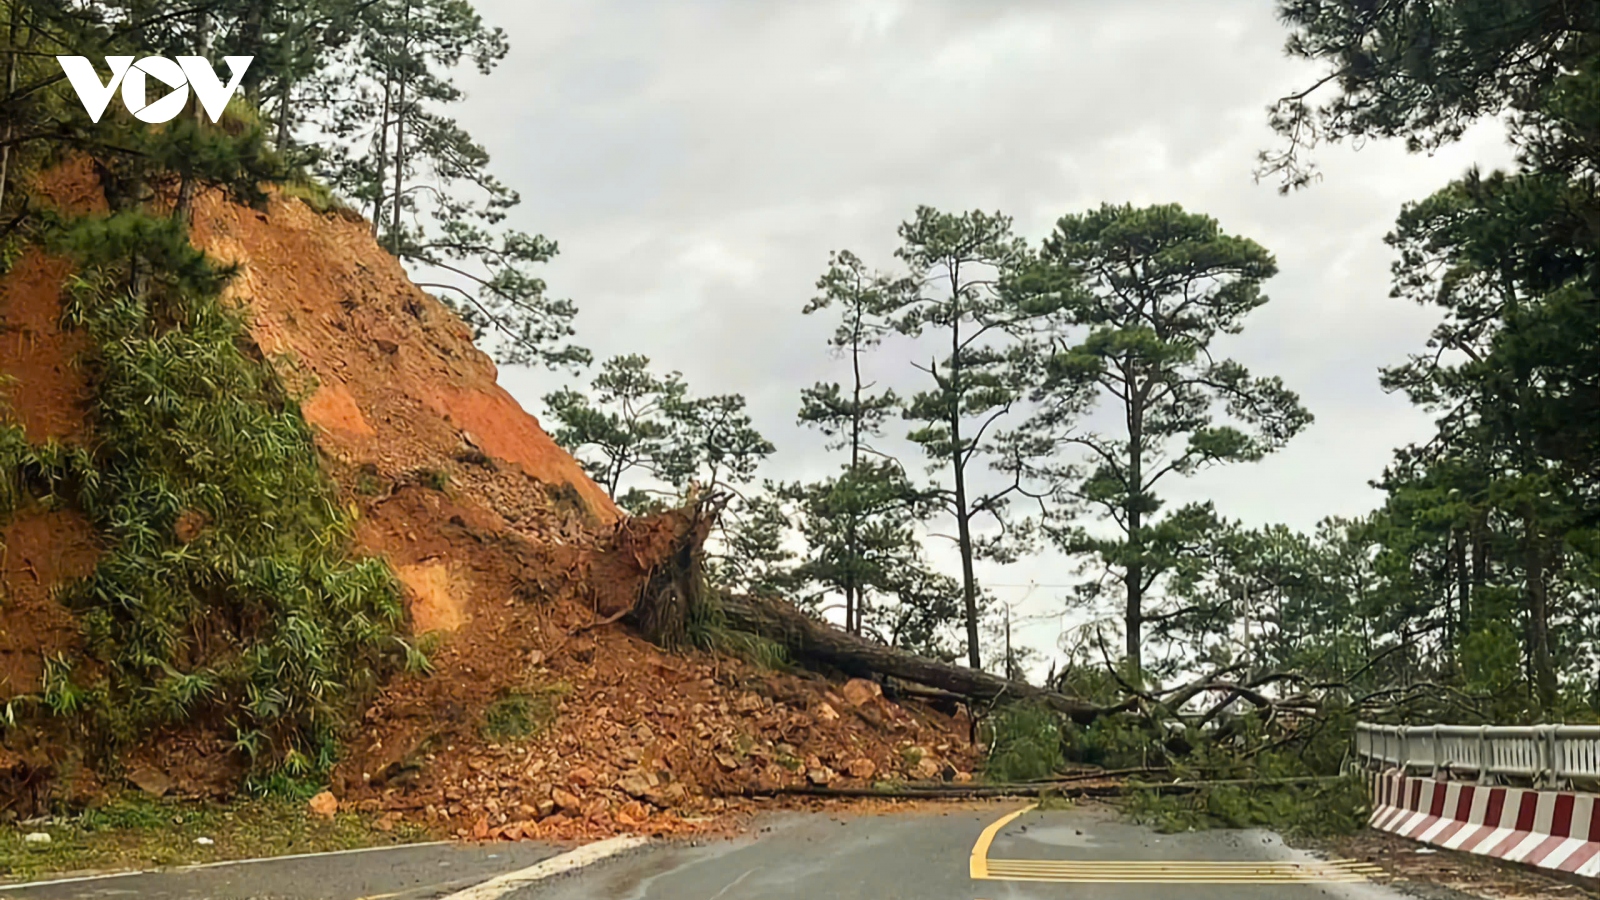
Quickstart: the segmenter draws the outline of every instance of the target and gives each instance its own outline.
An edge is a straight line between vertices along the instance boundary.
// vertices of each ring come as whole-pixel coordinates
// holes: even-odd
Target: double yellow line
[[[1001,829],[1036,806],[1030,805],[1006,815],[986,827],[974,845],[969,863],[969,876],[975,880],[1001,880],[1070,883],[1265,884],[1345,883],[1364,882],[1370,876],[1384,873],[1380,867],[1352,860],[1336,860],[1324,862],[1202,861],[1005,860],[988,858],[989,849]]]
[[[1363,882],[1381,869],[1357,862],[1344,860],[1320,863],[1222,862],[1187,861],[1103,861],[989,860],[985,879],[1071,883],[1265,884],[1346,883]]]

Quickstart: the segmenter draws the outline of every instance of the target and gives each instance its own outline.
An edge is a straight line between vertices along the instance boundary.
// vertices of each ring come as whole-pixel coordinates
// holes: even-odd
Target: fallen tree
[[[1020,783],[977,783],[959,784],[933,783],[881,784],[867,788],[796,785],[772,787],[750,787],[743,792],[745,796],[811,796],[853,798],[873,797],[889,799],[973,799],[1007,797],[1119,797],[1134,792],[1146,792],[1158,794],[1186,794],[1219,787],[1254,788],[1302,787],[1336,783],[1343,780],[1342,776],[1304,776],[1280,778],[1224,779],[1154,783],[1144,782],[1124,782],[1109,784],[1078,784],[1066,781],[1055,781]]]
[[[714,494],[697,498],[683,508],[651,517],[660,527],[649,529],[651,543],[668,534],[669,552],[637,553],[638,559],[654,559],[631,606],[594,623],[600,624],[624,618],[656,644],[671,649],[689,644],[694,622],[714,621],[720,630],[755,637],[781,647],[788,659],[801,666],[858,677],[879,678],[905,694],[932,701],[957,701],[992,708],[1019,701],[1035,702],[1082,726],[1113,714],[1133,713],[1150,732],[1151,740],[1182,756],[1190,752],[1191,738],[1208,729],[1214,739],[1232,739],[1240,717],[1229,712],[1241,702],[1253,708],[1252,717],[1271,723],[1283,721],[1321,722],[1325,693],[1345,686],[1310,682],[1296,673],[1276,671],[1248,675],[1245,661],[1226,665],[1185,684],[1149,689],[1127,683],[1107,657],[1107,671],[1121,686],[1122,700],[1100,704],[1060,690],[1054,682],[1042,687],[891,648],[817,620],[786,601],[730,593],[709,587],[704,574],[705,544],[728,498]],[[1257,742],[1259,747],[1274,747],[1304,739],[1315,728],[1292,728],[1276,742]],[[1280,697],[1265,692],[1280,683],[1294,684],[1299,690]],[[1214,698],[1194,712],[1184,710],[1207,693]],[[1227,713],[1232,724],[1217,725]]]
[[[1109,712],[1132,708],[1131,702],[1113,707],[1099,706],[1074,697],[963,666],[946,663],[877,644],[806,616],[791,604],[781,601],[723,594],[713,599],[728,627],[762,637],[783,646],[796,662],[822,664],[860,677],[876,674],[921,684],[979,701],[990,703],[1020,700],[1040,702],[1080,723],[1087,723]]]
[[[694,618],[713,619],[723,628],[755,636],[781,646],[792,661],[803,665],[833,669],[858,677],[883,676],[923,686],[973,702],[992,705],[1022,700],[1039,702],[1083,725],[1106,714],[1136,708],[1138,697],[1108,708],[1056,691],[877,644],[807,616],[790,603],[716,591],[708,587],[704,576],[704,543],[727,498],[712,494],[664,516],[669,517],[673,546],[649,572],[632,606],[606,619],[626,618],[655,644],[671,649],[685,644]]]
[[[1105,648],[1105,669],[1071,670],[1038,686],[890,648],[815,619],[789,602],[716,590],[706,582],[703,544],[721,507],[705,499],[655,519],[647,553],[630,554],[644,575],[625,612],[595,610],[601,622],[622,615],[647,638],[668,649],[686,644],[745,656],[760,663],[777,658],[825,674],[872,678],[881,682],[886,696],[917,699],[940,706],[964,703],[971,713],[973,743],[987,745],[981,782],[941,782],[857,784],[756,784],[720,787],[723,792],[754,797],[793,795],[826,798],[1120,797],[1136,820],[1168,829],[1262,826],[1311,833],[1345,832],[1363,826],[1366,804],[1361,781],[1334,774],[1343,770],[1351,718],[1372,710],[1371,702],[1391,703],[1381,695],[1356,696],[1348,684],[1319,681],[1294,671],[1256,669],[1251,659],[1226,661],[1186,683],[1164,686],[1126,678]],[[1092,765],[1092,772],[1066,772],[1071,763]]]

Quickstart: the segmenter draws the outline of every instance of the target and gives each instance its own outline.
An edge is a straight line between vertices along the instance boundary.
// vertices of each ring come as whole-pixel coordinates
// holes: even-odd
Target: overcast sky
[[[1261,374],[1281,375],[1317,417],[1314,425],[1268,461],[1210,471],[1172,489],[1172,502],[1210,498],[1232,518],[1309,528],[1326,515],[1361,515],[1380,499],[1369,486],[1398,446],[1429,434],[1429,418],[1376,384],[1377,369],[1423,346],[1432,312],[1388,298],[1389,249],[1381,242],[1403,202],[1424,197],[1477,162],[1487,168],[1510,161],[1500,130],[1491,124],[1435,157],[1410,156],[1393,143],[1322,149],[1323,181],[1287,198],[1251,178],[1256,152],[1275,144],[1265,109],[1276,98],[1313,80],[1317,70],[1283,56],[1284,37],[1269,0],[1188,2],[1003,0],[671,0],[667,2],[477,0],[486,19],[509,33],[511,55],[492,77],[465,79],[469,98],[455,114],[492,152],[495,173],[525,198],[512,223],[558,240],[562,254],[546,271],[552,292],[577,301],[579,340],[600,358],[634,351],[683,374],[697,393],[743,392],[759,428],[780,448],[764,474],[779,478],[818,477],[839,463],[794,422],[800,387],[846,374],[824,345],[833,322],[800,314],[832,250],[849,248],[877,267],[892,267],[896,227],[921,203],[953,211],[977,208],[1011,214],[1021,235],[1037,242],[1060,216],[1109,202],[1178,203],[1268,247],[1282,272],[1265,286],[1271,299],[1223,349]],[[1061,590],[1049,586],[1072,580],[1066,562],[1046,556],[985,575],[1001,599],[1022,604],[1028,643],[1050,652],[1060,629]],[[543,374],[507,369],[501,379],[532,413],[554,382]],[[879,359],[888,382],[910,379],[892,344]]]

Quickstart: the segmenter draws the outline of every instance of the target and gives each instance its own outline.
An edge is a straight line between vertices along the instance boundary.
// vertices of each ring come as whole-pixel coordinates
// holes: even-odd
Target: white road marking
[[[727,894],[727,892],[741,883],[751,874],[756,870],[754,868],[746,871],[716,894],[709,900],[718,900]]]
[[[209,863],[187,865],[164,871],[187,871],[259,863],[338,856],[344,856],[396,850],[451,845],[452,841],[434,841],[428,842],[386,845],[345,850],[293,854],[271,857],[262,857],[237,860],[227,860]]]
[[[294,854],[272,857],[259,857],[170,867],[74,876],[45,880],[5,884],[0,884],[0,893],[24,890],[48,886],[124,878],[142,875],[165,874],[277,861],[352,855],[395,850],[448,845],[452,841],[433,841],[416,843],[387,845],[355,849]]]
[[[494,900],[535,882],[589,865],[625,851],[649,843],[648,837],[622,836],[583,846],[575,850],[545,860],[533,866],[503,875],[456,893],[449,895],[441,900]]]

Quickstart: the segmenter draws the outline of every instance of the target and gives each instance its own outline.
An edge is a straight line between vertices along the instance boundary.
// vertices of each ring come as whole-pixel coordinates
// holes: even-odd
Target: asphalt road
[[[647,847],[507,895],[507,900],[805,900],[856,898],[866,900],[1163,900],[1313,900],[1396,900],[1406,895],[1365,880],[1365,866],[1325,861],[1288,847],[1275,835],[1258,831],[1222,831],[1165,836],[1119,820],[1112,812],[1097,808],[1030,812],[1005,820],[1020,804],[904,815],[851,817],[795,816],[780,819],[750,838],[691,847]]]
[[[530,866],[561,852],[557,847],[532,843],[502,843],[490,845],[443,845],[403,846],[371,851],[273,859],[149,873],[0,888],[0,898],[10,900],[235,900],[432,900],[469,887],[506,872]]]
[[[948,807],[894,815],[782,815],[745,837],[698,844],[651,844],[524,887],[496,888],[493,879],[550,860],[541,870],[563,863],[554,847],[532,844],[415,846],[0,889],[0,897],[27,900],[108,900],[114,898],[245,900],[440,900],[468,890],[471,900],[999,900],[1399,900],[1407,895],[1366,880],[1373,867],[1350,861],[1327,860],[1290,848],[1270,832],[1229,830],[1166,836],[1129,824],[1102,806],[1040,811],[1016,802]]]

